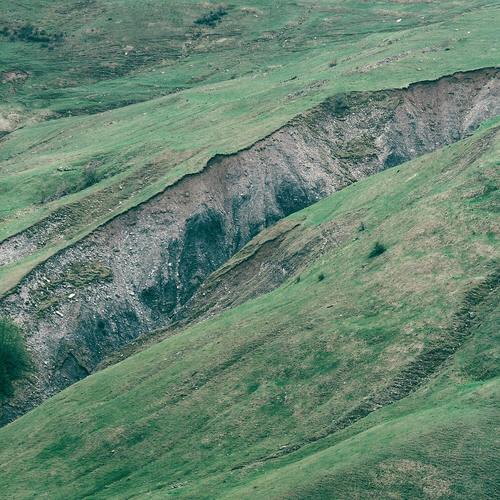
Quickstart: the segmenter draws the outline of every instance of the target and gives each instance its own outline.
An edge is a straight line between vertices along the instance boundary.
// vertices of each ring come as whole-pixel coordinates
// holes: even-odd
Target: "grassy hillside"
[[[185,498],[366,498],[368,489],[375,498],[495,498],[499,492],[496,405],[498,398],[497,221],[499,136],[499,120],[489,123],[469,139],[355,184],[291,217],[306,231],[340,234],[336,242],[276,290],[191,327],[138,354],[67,389],[0,431],[0,489],[7,498],[26,498],[41,494],[51,498],[163,498],[170,496]],[[369,258],[377,241],[385,246],[385,252]]]
[[[380,1],[374,2],[344,1],[252,2],[251,6],[238,0],[225,7],[225,15],[212,26],[204,21],[220,4],[201,2],[120,1],[39,0],[3,8],[0,28],[2,71],[0,123],[7,134],[2,140],[0,151],[0,241],[25,230],[30,244],[19,250],[0,267],[0,293],[7,291],[35,265],[124,210],[147,199],[187,173],[200,170],[213,154],[237,151],[274,130],[290,118],[337,92],[404,86],[413,81],[436,78],[444,74],[498,64],[495,28],[499,5],[486,1],[412,2]]]

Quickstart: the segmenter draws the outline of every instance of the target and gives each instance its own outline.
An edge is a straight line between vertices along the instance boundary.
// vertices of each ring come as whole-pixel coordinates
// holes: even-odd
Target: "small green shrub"
[[[96,165],[90,164],[84,168],[83,173],[83,180],[82,184],[84,189],[92,186],[97,183],[101,180]]]
[[[214,27],[220,22],[222,18],[228,14],[226,10],[222,8],[218,8],[217,10],[211,11],[207,14],[206,14],[195,20],[195,24],[201,25],[205,25],[210,27]]]
[[[323,281],[326,277],[326,276],[322,271],[318,276],[318,281]]]
[[[349,103],[347,98],[345,94],[339,94],[334,97],[334,102],[333,100],[335,112],[338,115],[342,115],[346,113],[349,108]]]
[[[384,253],[387,249],[384,245],[379,242],[376,242],[373,247],[368,256],[369,258],[373,258],[380,255]]]
[[[44,29],[35,27],[30,24],[27,24],[15,27],[10,27],[4,26],[0,31],[0,35],[8,37],[10,41],[18,41],[34,43],[40,43],[48,47],[48,43],[58,43],[63,41],[64,37],[64,33],[49,33]]]
[[[13,394],[13,382],[26,376],[31,371],[31,364],[20,329],[20,328],[11,321],[4,318],[0,318],[0,399]]]

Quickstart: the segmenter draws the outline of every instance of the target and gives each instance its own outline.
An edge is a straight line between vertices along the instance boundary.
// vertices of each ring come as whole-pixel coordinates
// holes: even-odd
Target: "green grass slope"
[[[0,26],[0,59],[2,63],[0,123],[5,131],[15,129],[2,139],[0,150],[0,241],[33,227],[30,242],[43,235],[37,246],[22,252],[0,269],[0,294],[12,287],[34,266],[118,214],[154,195],[187,173],[200,170],[212,155],[237,151],[285,124],[289,119],[335,93],[403,86],[415,81],[437,78],[445,74],[499,64],[495,20],[500,16],[498,3],[485,1],[403,2],[386,0],[374,2],[345,1],[252,2],[251,6],[239,0],[226,6],[227,13],[215,27],[195,23],[220,4],[204,2],[117,1],[36,0],[3,8]]]
[[[276,290],[191,327],[67,389],[0,431],[0,491],[8,498],[147,498],[220,498],[494,498],[499,492],[496,404],[498,400],[498,218],[499,121],[483,126],[472,138],[355,184],[293,216],[305,229],[319,232],[341,228],[346,236],[301,271],[301,279],[291,278]],[[367,257],[378,240],[388,249],[374,258]]]

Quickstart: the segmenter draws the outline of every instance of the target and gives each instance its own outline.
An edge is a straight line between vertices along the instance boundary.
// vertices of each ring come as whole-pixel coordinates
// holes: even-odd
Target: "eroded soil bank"
[[[0,304],[1,313],[9,315],[23,327],[37,368],[32,380],[20,387],[15,398],[3,405],[0,414],[0,423],[6,423],[60,390],[91,373],[104,358],[147,331],[168,325],[173,317],[189,317],[189,311],[182,310],[207,276],[223,264],[255,235],[284,217],[358,180],[461,139],[477,128],[482,121],[500,113],[500,87],[497,70],[487,69],[443,78],[437,81],[414,84],[407,89],[347,94],[330,99],[244,151],[234,155],[214,158],[201,173],[186,177],[160,195],[106,224],[73,246],[56,255],[30,273]]]

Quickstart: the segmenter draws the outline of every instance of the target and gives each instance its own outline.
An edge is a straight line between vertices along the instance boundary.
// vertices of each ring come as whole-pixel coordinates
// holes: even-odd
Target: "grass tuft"
[[[222,18],[228,14],[226,10],[222,8],[218,8],[218,9],[211,11],[207,14],[206,14],[195,20],[195,24],[201,25],[205,25],[211,27],[215,27],[222,19]]]
[[[368,255],[368,258],[373,258],[378,256],[382,254],[387,251],[387,250],[386,246],[379,242],[376,242]]]

